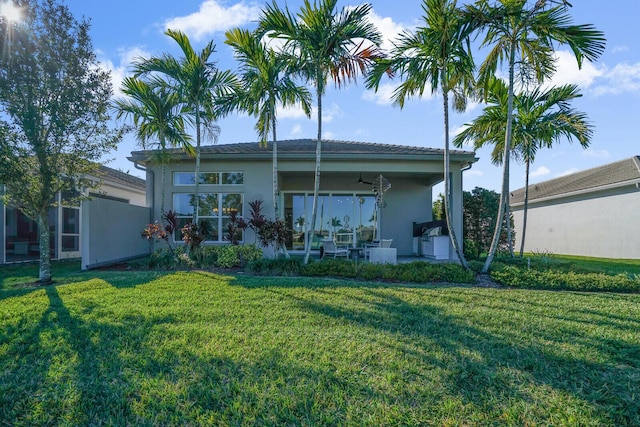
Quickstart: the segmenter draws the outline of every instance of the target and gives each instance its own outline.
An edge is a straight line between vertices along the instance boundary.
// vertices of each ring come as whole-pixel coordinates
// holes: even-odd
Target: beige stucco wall
[[[410,160],[355,161],[351,159],[325,158],[321,166],[321,192],[334,192],[338,194],[370,192],[369,187],[354,185],[354,173],[364,171],[368,180],[381,173],[390,179],[392,187],[385,195],[387,206],[381,211],[381,222],[382,238],[392,238],[400,256],[413,254],[412,223],[432,220],[432,188],[427,179],[441,178],[443,168],[442,161],[417,162]],[[244,172],[244,184],[231,186],[200,185],[200,193],[232,191],[244,193],[244,216],[248,216],[248,202],[262,198],[265,216],[273,219],[274,211],[272,199],[272,165],[270,159],[228,160],[224,159],[202,159],[200,172]],[[280,185],[281,192],[313,192],[313,160],[288,159],[279,159]],[[167,167],[165,179],[165,209],[171,209],[173,192],[193,192],[194,186],[173,186],[173,172],[194,172],[195,161],[190,159]],[[453,202],[454,212],[459,212],[455,219],[455,225],[458,236],[462,237],[462,177],[459,165],[452,164],[454,198]],[[155,189],[150,196],[154,201],[153,219],[160,219],[161,182],[160,167],[148,165],[147,183],[156,182]],[[254,236],[252,230],[246,230],[245,241],[254,242]],[[281,198],[280,207],[284,206]],[[346,173],[352,174],[347,178]]]
[[[525,243],[525,252],[549,252],[555,254],[561,254],[624,259],[640,259],[640,192],[634,185],[624,188],[554,200],[529,205]],[[513,211],[516,234],[516,248],[520,248],[522,234],[523,212],[522,208],[517,208]]]
[[[110,263],[142,256],[150,253],[150,243],[141,236],[141,232],[148,222],[149,214],[149,208],[101,198],[82,201],[82,214],[81,245],[82,269],[85,269]]]

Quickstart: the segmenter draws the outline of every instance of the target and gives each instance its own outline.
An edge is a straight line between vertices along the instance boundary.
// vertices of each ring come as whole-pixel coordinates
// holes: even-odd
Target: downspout
[[[154,219],[155,199],[155,176],[153,171],[141,165],[137,162],[133,161],[135,168],[141,171],[145,172],[146,188],[150,187],[148,182],[150,179],[151,183],[150,201],[151,207],[149,215],[149,223],[151,224],[154,222],[153,217]]]

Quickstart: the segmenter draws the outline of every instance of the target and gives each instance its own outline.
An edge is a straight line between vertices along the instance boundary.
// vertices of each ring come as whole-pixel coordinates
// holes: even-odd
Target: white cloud
[[[465,176],[473,176],[480,177],[484,176],[484,172],[480,170],[474,169],[473,168],[464,172]]]
[[[324,133],[322,138],[326,140],[330,140],[334,139],[335,136],[333,132],[329,131],[324,132]]]
[[[391,17],[383,17],[377,14],[372,10],[368,16],[369,21],[378,29],[382,36],[382,49],[389,50],[392,46],[392,40],[396,39],[398,35],[407,28],[401,24],[394,22]]]
[[[612,49],[612,53],[616,53],[628,51],[629,49],[629,47],[625,45],[620,45],[622,46],[617,46]]]
[[[530,178],[536,178],[546,176],[550,174],[551,170],[545,166],[541,166],[537,168],[532,172],[530,172]]]
[[[278,106],[276,112],[278,120],[283,119],[300,119],[307,118],[302,108],[298,107],[289,107],[283,108],[282,106]]]
[[[590,148],[583,151],[582,154],[585,158],[586,157],[601,159],[605,159],[610,157],[610,153],[606,150],[600,150],[590,149]]]
[[[385,106],[392,105],[393,101],[392,96],[396,88],[394,84],[387,83],[389,84],[383,84],[379,86],[377,91],[369,90],[363,92],[362,99],[368,101],[373,102],[378,105]]]
[[[301,135],[302,133],[302,126],[298,124],[296,125],[295,125],[289,133],[289,136],[292,137],[296,137]]]
[[[587,60],[583,61],[581,70],[579,69],[574,55],[568,51],[560,50],[555,52],[556,66],[556,72],[549,82],[545,86],[555,85],[556,86],[567,84],[576,84],[582,88],[588,88],[600,77],[604,74],[604,69],[596,68],[592,63]]]
[[[229,7],[225,7],[223,3],[217,0],[206,0],[201,3],[198,11],[186,16],[170,18],[163,23],[165,29],[172,29],[181,30],[191,37],[198,41],[216,32],[223,32],[231,28],[243,26],[254,20],[257,20],[260,14],[260,7],[254,4],[248,4],[243,1],[237,3]]]
[[[322,119],[323,123],[328,123],[332,122],[336,118],[342,116],[342,112],[338,104],[332,102],[332,104],[324,107],[322,113]],[[315,122],[317,122],[317,107],[314,106],[312,110],[312,115],[311,119]]]
[[[561,177],[565,176],[570,175],[579,171],[579,169],[574,167],[559,173],[561,174],[558,174],[554,177]]]
[[[96,54],[99,59],[101,67],[111,73],[111,77],[114,94],[121,97],[122,93],[120,90],[123,79],[130,74],[130,68],[133,61],[140,58],[148,58],[152,55],[147,52],[141,47],[136,46],[128,49],[118,49],[118,62],[116,65],[111,59],[105,58],[101,58],[103,54],[99,50]]]
[[[634,64],[620,63],[611,69],[606,71],[603,76],[603,82],[594,89],[595,95],[613,94],[617,94],[633,92],[640,92],[640,62]]]

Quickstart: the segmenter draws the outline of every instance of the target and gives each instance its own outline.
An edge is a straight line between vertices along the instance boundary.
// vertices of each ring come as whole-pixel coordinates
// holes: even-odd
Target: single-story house
[[[635,156],[630,158],[554,179],[530,185],[529,192],[528,214],[525,241],[525,251],[624,259],[640,259],[640,156]],[[520,247],[523,219],[524,187],[510,193],[510,204],[514,217],[516,236],[516,248]]]
[[[107,239],[109,234],[116,235],[128,226],[126,222],[131,220],[128,210],[141,211],[142,223],[135,225],[136,229],[141,229],[149,219],[149,211],[146,207],[146,191],[144,179],[101,165],[92,179],[100,182],[100,188],[89,192],[91,199],[74,206],[64,205],[64,194],[57,194],[57,206],[49,210],[49,225],[52,233],[50,250],[52,259],[81,258],[85,250],[89,250],[89,236],[90,212],[108,218],[117,217],[121,223],[120,230],[104,230],[101,238],[98,232],[92,234],[94,239]],[[39,234],[36,222],[28,218],[17,208],[0,204],[0,264],[27,261],[39,260]],[[99,230],[107,226],[108,221],[101,219],[93,221],[93,228]],[[127,251],[117,244],[117,251]],[[100,246],[96,243],[94,249]]]
[[[399,256],[414,254],[416,246],[413,235],[413,224],[432,220],[432,187],[443,180],[443,150],[433,148],[328,140],[322,141],[321,182],[316,224],[310,224],[313,198],[316,141],[312,139],[278,141],[279,214],[291,231],[287,244],[289,252],[303,252],[309,243],[312,250],[319,250],[321,238],[333,237],[338,243],[354,247],[373,238],[392,239]],[[200,218],[209,220],[213,227],[207,243],[223,243],[229,239],[225,232],[230,210],[234,210],[246,220],[249,216],[249,202],[263,200],[263,213],[268,218],[274,219],[272,164],[272,143],[264,149],[254,142],[205,146],[201,148],[200,205]],[[173,160],[165,170],[165,209],[176,212],[181,225],[191,222],[194,211],[195,160],[178,149],[172,149]],[[473,152],[452,150],[451,154],[452,202],[455,232],[462,237],[463,172],[478,160]],[[161,181],[161,167],[152,162],[153,153],[149,151],[134,151],[129,158],[139,168],[146,168],[147,191],[154,217],[160,219]],[[376,199],[374,188],[382,179],[391,184],[381,199]],[[256,237],[248,228],[243,235],[243,241],[253,243]]]

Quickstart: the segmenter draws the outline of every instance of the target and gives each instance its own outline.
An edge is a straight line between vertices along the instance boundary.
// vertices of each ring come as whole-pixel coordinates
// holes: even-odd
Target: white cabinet
[[[450,252],[449,254],[450,245],[449,236],[431,236],[426,240],[422,240],[422,254],[424,257],[433,258],[439,260],[450,260]]]

